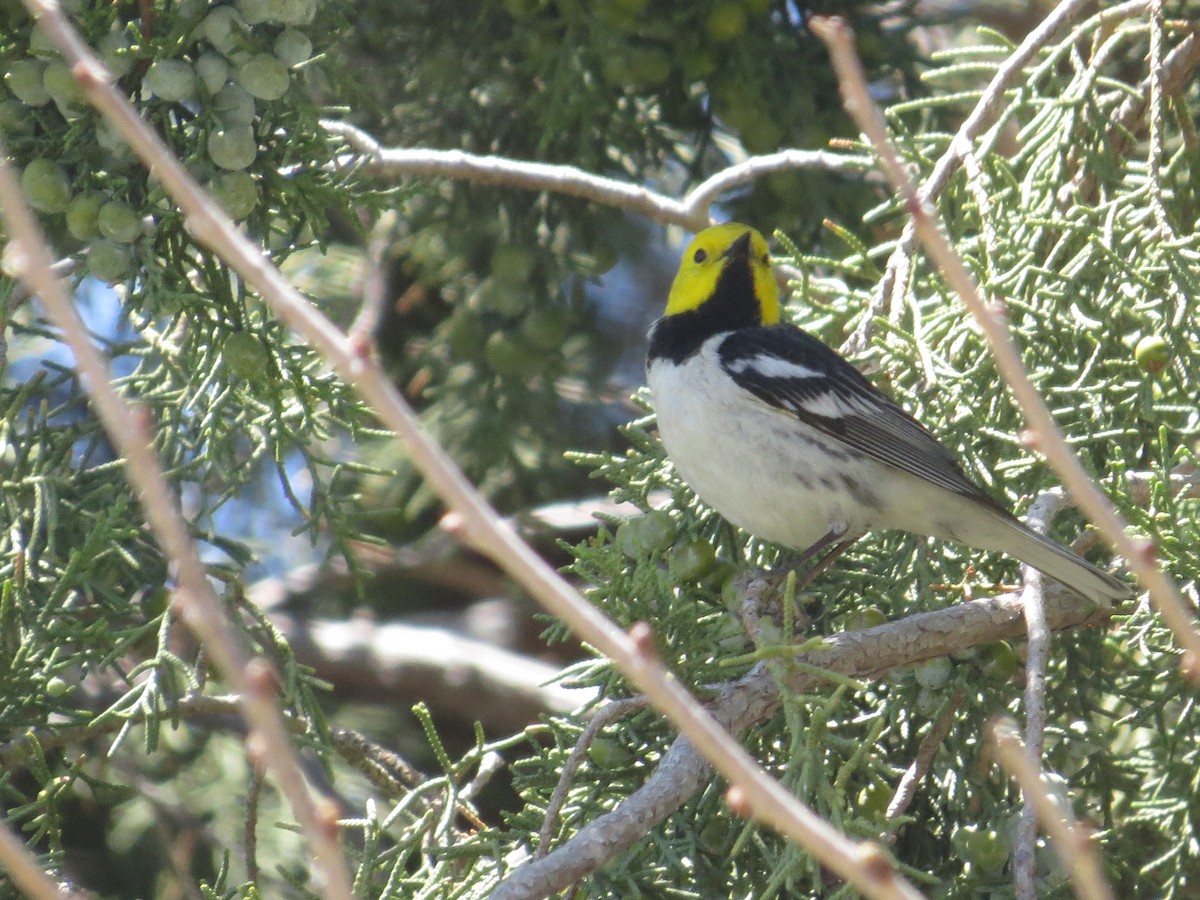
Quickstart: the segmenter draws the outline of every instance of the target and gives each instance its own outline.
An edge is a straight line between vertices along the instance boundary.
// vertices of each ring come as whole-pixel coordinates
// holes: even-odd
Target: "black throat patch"
[[[762,325],[761,307],[754,293],[753,276],[749,265],[744,261],[734,260],[725,266],[718,279],[713,295],[695,309],[661,318],[651,327],[647,362],[662,359],[680,364],[698,351],[702,344],[713,335],[739,328]]]

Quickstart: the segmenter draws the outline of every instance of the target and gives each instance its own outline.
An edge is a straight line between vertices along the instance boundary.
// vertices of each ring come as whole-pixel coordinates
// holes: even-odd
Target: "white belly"
[[[769,405],[739,388],[721,372],[714,349],[718,336],[681,365],[656,361],[648,372],[661,438],[678,473],[700,498],[734,524],[763,539],[804,550],[833,530],[853,536],[869,530],[898,528],[952,539],[969,501],[858,452],[812,428],[793,415]]]

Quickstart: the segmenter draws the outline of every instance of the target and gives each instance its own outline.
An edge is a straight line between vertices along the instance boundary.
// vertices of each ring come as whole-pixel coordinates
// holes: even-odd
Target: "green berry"
[[[521,334],[535,347],[542,350],[552,350],[560,346],[568,330],[571,316],[570,310],[560,303],[536,308],[528,312],[521,325]]]
[[[207,95],[214,96],[225,86],[229,76],[229,65],[222,56],[213,52],[206,52],[200,56],[195,65],[196,74]]]
[[[289,68],[299,65],[312,57],[313,46],[311,41],[303,32],[289,28],[280,33],[273,45],[273,52],[276,58]]]
[[[123,162],[131,158],[132,152],[120,134],[106,121],[101,120],[97,126],[96,135],[97,143],[105,152],[110,163]]]
[[[142,235],[142,219],[127,203],[113,200],[106,203],[100,208],[97,218],[97,227],[104,238],[119,243],[131,243]]]
[[[669,567],[676,580],[687,582],[697,581],[710,573],[716,564],[716,554],[710,543],[699,539],[693,539],[673,548],[669,560]]]
[[[980,830],[968,826],[956,833],[954,842],[959,848],[964,858],[984,872],[991,874],[999,873],[1008,862],[1010,851],[1008,843],[1000,833],[994,829]]]
[[[497,281],[510,285],[525,285],[533,270],[535,261],[532,253],[520,244],[498,244],[493,250],[491,262],[491,274]]]
[[[230,334],[223,344],[221,354],[222,363],[232,374],[249,382],[255,383],[262,382],[269,374],[270,355],[266,346],[258,336],[246,331],[238,331]]]
[[[70,113],[77,115],[79,110],[86,106],[86,98],[84,90],[65,63],[56,60],[49,63],[43,73],[43,85],[65,117]]]
[[[134,61],[129,39],[124,32],[110,32],[102,37],[98,43],[101,59],[106,69],[117,79],[124,77],[132,69]]]
[[[1173,358],[1173,352],[1169,343],[1159,335],[1151,334],[1141,338],[1135,347],[1134,354],[1137,364],[1145,371],[1151,374],[1157,374],[1167,367]]]
[[[713,7],[705,24],[705,29],[709,37],[715,42],[720,43],[732,41],[742,35],[746,26],[746,11],[739,3],[726,1],[718,3]]]
[[[209,132],[207,147],[209,156],[216,165],[226,170],[237,171],[249,167],[255,160],[258,148],[252,127],[247,126],[234,126]]]
[[[255,117],[255,106],[253,97],[239,85],[235,83],[228,83],[213,97],[213,109],[216,116],[226,128],[238,126],[249,126],[253,124]]]
[[[683,60],[683,74],[690,81],[705,79],[716,71],[721,58],[715,49],[708,45],[701,45],[685,53]]]
[[[630,56],[627,73],[628,83],[643,86],[656,86],[666,82],[670,75],[672,68],[671,59],[666,51],[658,48],[646,48],[633,51]]]
[[[131,269],[131,256],[125,246],[108,240],[100,240],[92,244],[88,252],[86,269],[89,275],[101,281],[112,284],[125,280]]]
[[[1006,641],[999,641],[984,648],[982,656],[978,664],[983,675],[988,678],[999,681],[1008,681],[1016,671],[1017,665],[1017,659],[1015,651]]]
[[[0,134],[11,136],[30,133],[33,129],[33,119],[28,114],[28,108],[26,104],[15,98],[0,101]]]
[[[22,59],[11,64],[5,76],[5,84],[14,96],[28,106],[39,107],[49,102],[52,98],[44,86],[43,79],[46,63],[35,59]]]
[[[290,78],[287,66],[280,60],[271,54],[261,53],[253,56],[238,69],[238,83],[250,94],[256,98],[269,101],[277,100],[285,95],[290,85]]]
[[[514,335],[499,330],[488,337],[484,350],[484,356],[489,366],[496,374],[510,376],[526,374],[529,369],[534,350]]]
[[[107,199],[105,195],[93,192],[89,192],[75,196],[66,210],[66,223],[68,231],[75,239],[82,241],[90,240],[96,236],[98,232],[97,220],[100,209]]]
[[[460,360],[476,358],[484,342],[484,330],[478,316],[465,309],[460,309],[451,317],[446,334],[446,340],[452,355]]]
[[[271,4],[270,0],[236,0],[237,10],[248,24],[253,25],[272,21]]]
[[[246,171],[232,171],[218,174],[208,187],[227,214],[235,220],[244,219],[253,211],[258,202],[258,192],[254,178]]]
[[[235,8],[225,5],[214,10],[203,20],[198,31],[217,51],[227,56],[245,45],[249,29],[245,21]]]
[[[640,550],[635,538],[635,529],[632,520],[628,520],[619,525],[614,535],[613,540],[614,545],[619,548],[622,554],[630,559],[637,559],[640,554]]]
[[[56,58],[60,56],[58,49],[51,41],[48,35],[39,27],[35,27],[30,33],[29,46],[30,52],[36,56],[44,58]]]
[[[58,213],[66,211],[72,196],[70,181],[65,170],[58,163],[45,159],[35,159],[29,163],[22,174],[21,181],[22,190],[27,201],[34,209],[44,213]]]
[[[272,21],[283,25],[298,26],[310,24],[315,17],[317,9],[317,0],[270,0]]]
[[[46,684],[46,692],[49,697],[54,698],[60,698],[71,691],[71,686],[66,680],[58,676],[54,676],[49,679]]]
[[[917,681],[922,687],[933,689],[942,687],[949,679],[953,670],[953,664],[947,657],[937,657],[927,661],[915,669],[915,676]]]
[[[863,630],[885,624],[888,620],[884,612],[876,606],[869,606],[852,612],[846,617],[846,631],[853,631]]]
[[[884,817],[893,795],[893,790],[886,784],[881,781],[874,781],[860,791],[857,799],[859,808],[863,813],[873,819],[880,820]]]
[[[157,98],[170,102],[181,102],[194,96],[195,74],[190,64],[183,60],[171,59],[164,59],[153,62],[145,77],[144,83]]]
[[[918,714],[925,717],[931,717],[936,714],[941,705],[941,699],[937,691],[923,686],[918,692],[915,703],[915,709]]]
[[[601,735],[594,739],[588,748],[588,755],[592,762],[599,768],[608,769],[622,768],[630,763],[632,759],[629,749],[615,739]]]
[[[667,512],[663,510],[652,510],[642,516],[633,520],[634,536],[635,543],[643,550],[652,552],[665,550],[673,544],[677,535],[677,529],[675,523]]]

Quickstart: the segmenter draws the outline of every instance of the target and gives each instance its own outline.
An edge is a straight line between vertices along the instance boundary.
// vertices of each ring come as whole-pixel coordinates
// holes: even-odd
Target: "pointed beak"
[[[726,251],[724,255],[727,259],[745,261],[750,258],[752,251],[751,247],[752,241],[752,236],[751,232],[747,231],[733,242]]]

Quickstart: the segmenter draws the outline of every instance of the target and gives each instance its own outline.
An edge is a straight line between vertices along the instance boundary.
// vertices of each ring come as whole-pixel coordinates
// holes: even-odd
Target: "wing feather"
[[[950,452],[916,420],[872,386],[858,370],[818,339],[791,324],[739,329],[722,340],[717,351],[722,367],[740,387],[772,406],[785,411],[859,453],[957,493],[995,505],[964,473]]]

